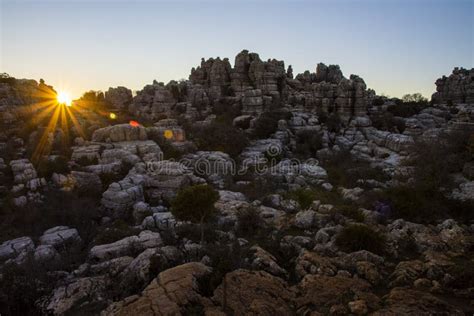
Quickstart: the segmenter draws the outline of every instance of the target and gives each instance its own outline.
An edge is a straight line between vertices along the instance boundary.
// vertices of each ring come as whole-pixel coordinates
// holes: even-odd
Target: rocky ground
[[[188,80],[166,84],[154,82],[135,94],[125,87],[110,88],[107,92],[88,92],[70,108],[55,103],[55,90],[45,83],[2,76],[0,82],[0,314],[5,315],[299,315],[340,314],[371,315],[461,315],[474,313],[474,70],[455,69],[450,76],[438,79],[431,102],[413,94],[401,100],[378,96],[357,76],[344,77],[338,66],[318,64],[315,71],[293,76],[292,68],[273,58],[263,62],[257,54],[242,50],[231,67],[228,59],[203,59],[200,66],[192,69]],[[216,198],[207,209],[191,190],[205,185]],[[194,219],[205,208],[207,216]],[[187,205],[183,214],[178,205]]]

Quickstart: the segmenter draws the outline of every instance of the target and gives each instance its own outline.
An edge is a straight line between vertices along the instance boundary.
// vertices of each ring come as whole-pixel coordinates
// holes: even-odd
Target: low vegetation
[[[231,124],[216,121],[207,125],[201,126],[192,126],[188,132],[189,138],[193,140],[199,150],[212,151],[221,151],[228,154],[232,157],[237,157],[248,144],[248,140],[246,134],[241,130],[232,126]]]
[[[183,221],[188,221],[199,224],[201,229],[201,242],[204,242],[204,223],[212,218],[215,212],[214,203],[218,200],[219,196],[218,192],[208,185],[195,185],[183,189],[179,191],[176,197],[173,201],[171,211],[176,218]]]
[[[256,121],[255,124],[252,136],[257,139],[267,138],[271,135],[277,131],[278,125],[278,121],[283,119],[284,120],[291,118],[291,113],[287,112],[279,111],[275,111],[271,112],[265,112],[260,115]]]
[[[366,225],[360,224],[353,224],[343,228],[343,230],[337,235],[336,240],[336,245],[341,249],[347,252],[353,252],[361,250],[366,250],[372,252],[376,254],[382,254],[385,252],[386,242],[386,237],[381,233]]]

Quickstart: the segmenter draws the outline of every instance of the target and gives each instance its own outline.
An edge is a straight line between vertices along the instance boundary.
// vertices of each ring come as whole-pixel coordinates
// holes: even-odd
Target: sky
[[[285,61],[285,66],[292,65],[295,74],[308,70],[315,71],[317,63],[338,64],[346,77],[356,74],[363,78],[369,88],[375,89],[377,93],[395,97],[418,92],[429,98],[435,90],[434,81],[443,75],[449,75],[455,66],[474,68],[474,0],[383,0],[282,1],[258,0],[224,1],[210,0],[140,1],[86,0],[80,1],[0,0],[0,72],[6,72],[17,78],[43,79],[58,90],[67,90],[74,98],[89,90],[106,90],[110,87],[125,86],[137,91],[155,79],[163,82],[188,78],[191,68],[199,65],[202,57],[228,57],[232,65],[237,53],[244,49],[259,53],[262,60],[273,58]]]

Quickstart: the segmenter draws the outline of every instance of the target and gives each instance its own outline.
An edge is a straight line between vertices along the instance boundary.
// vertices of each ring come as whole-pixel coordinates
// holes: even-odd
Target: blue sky
[[[58,1],[0,0],[1,38],[0,71],[21,78],[43,79],[58,88],[68,90],[75,98],[88,89],[105,90],[111,86],[124,85],[136,91],[154,79],[166,82],[172,79],[187,78],[191,68],[199,64],[201,57],[228,57],[233,65],[235,55],[243,49],[259,53],[262,59],[275,58],[284,60],[286,66],[292,64],[295,74],[307,70],[314,71],[317,63],[339,64],[345,76],[355,73],[364,78],[368,86],[389,96],[401,96],[406,93],[420,92],[429,98],[435,89],[434,80],[444,74],[449,74],[454,66],[474,67],[474,0],[396,0],[270,1],[259,0],[251,1],[114,1],[110,0]]]

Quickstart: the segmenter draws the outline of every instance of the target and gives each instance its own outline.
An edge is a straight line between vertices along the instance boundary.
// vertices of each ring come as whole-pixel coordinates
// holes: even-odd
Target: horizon
[[[404,1],[390,1],[379,3],[370,0],[358,1],[277,2],[269,7],[267,1],[247,1],[226,3],[211,1],[190,2],[146,1],[131,3],[124,1],[77,1],[62,3],[55,1],[19,1],[1,0],[1,70],[14,77],[39,80],[41,78],[58,90],[66,90],[76,99],[89,90],[107,91],[108,87],[124,86],[136,91],[155,80],[166,83],[172,80],[188,79],[192,67],[200,65],[201,58],[228,58],[232,66],[235,55],[244,49],[258,53],[263,61],[272,58],[285,61],[285,67],[291,64],[295,75],[306,70],[313,72],[319,62],[339,65],[345,77],[355,74],[363,78],[370,89],[392,97],[401,97],[405,94],[419,92],[429,99],[436,90],[435,80],[445,74],[449,74],[454,67],[470,68],[474,66],[473,14],[473,1]]]

